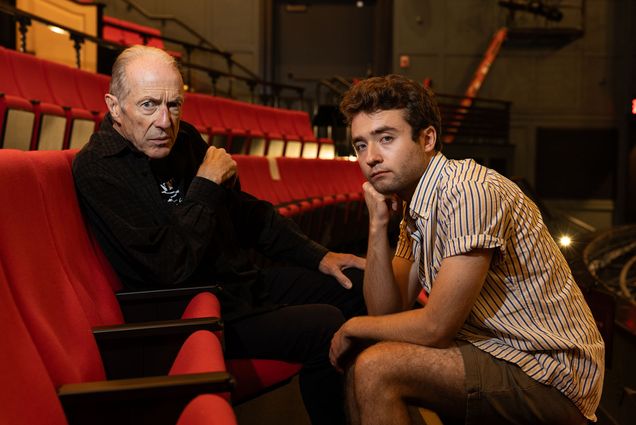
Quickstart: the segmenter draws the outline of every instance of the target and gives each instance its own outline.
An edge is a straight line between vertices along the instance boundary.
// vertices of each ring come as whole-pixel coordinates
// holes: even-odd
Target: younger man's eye
[[[359,143],[354,143],[354,148],[356,152],[359,152],[365,149],[366,147],[366,143],[358,142]]]

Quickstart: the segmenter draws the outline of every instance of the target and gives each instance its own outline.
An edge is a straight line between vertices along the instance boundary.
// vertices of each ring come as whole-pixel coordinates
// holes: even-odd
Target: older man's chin
[[[172,144],[165,144],[167,145],[159,146],[154,146],[146,150],[145,154],[150,158],[153,159],[160,159],[164,158],[169,155],[170,152],[172,147]]]

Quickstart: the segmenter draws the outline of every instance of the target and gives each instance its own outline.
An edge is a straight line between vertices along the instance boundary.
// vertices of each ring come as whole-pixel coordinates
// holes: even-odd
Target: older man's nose
[[[158,111],[158,116],[156,117],[155,124],[156,126],[164,129],[170,127],[172,123],[171,118],[170,112],[167,106],[168,105],[161,105],[161,106]]]

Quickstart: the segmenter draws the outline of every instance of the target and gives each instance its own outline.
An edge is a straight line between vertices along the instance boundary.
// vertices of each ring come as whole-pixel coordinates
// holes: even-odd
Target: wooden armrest
[[[111,379],[116,379],[167,374],[176,356],[186,339],[194,332],[200,330],[205,330],[213,332],[222,330],[222,321],[217,318],[199,318],[173,321],[130,324],[115,326],[93,328],[93,334],[97,343],[107,376]]]
[[[210,285],[206,285],[182,287],[168,288],[154,289],[134,291],[124,291],[116,293],[118,300],[123,301],[140,301],[152,299],[157,299],[179,297],[191,297],[201,292],[208,291],[214,293],[218,292],[220,286],[215,284]]]
[[[120,423],[145,423],[174,425],[188,402],[198,395],[206,393],[228,392],[234,387],[234,379],[226,372],[213,372],[209,373],[127,379],[63,385],[57,392],[66,414],[69,424],[93,424],[102,425]]]
[[[198,330],[218,331],[223,329],[223,324],[220,318],[193,318],[191,319],[137,323],[109,326],[96,327],[92,329],[94,335],[98,343],[110,340],[121,340],[124,338],[133,338],[135,339],[147,337],[160,337],[171,335],[189,335]]]
[[[120,292],[116,294],[118,300],[125,319],[127,323],[177,319],[180,317],[188,303],[193,297],[202,292],[218,293],[219,285],[201,285],[201,286],[133,291]]]

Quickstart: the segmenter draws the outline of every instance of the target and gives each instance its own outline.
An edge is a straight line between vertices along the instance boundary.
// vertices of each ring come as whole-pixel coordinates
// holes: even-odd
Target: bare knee
[[[390,342],[382,342],[371,346],[358,355],[353,366],[353,371],[350,375],[350,379],[353,379],[353,385],[356,389],[356,393],[361,396],[367,391],[371,391],[378,395],[377,389],[382,389],[381,393],[387,396],[391,396],[391,390],[393,386],[391,368],[395,363],[396,359],[395,357],[400,355]]]

